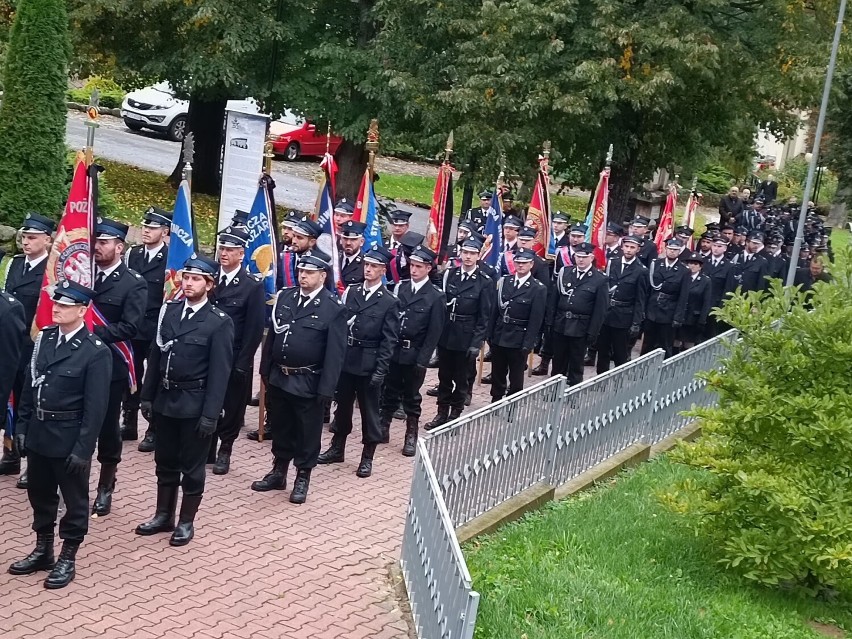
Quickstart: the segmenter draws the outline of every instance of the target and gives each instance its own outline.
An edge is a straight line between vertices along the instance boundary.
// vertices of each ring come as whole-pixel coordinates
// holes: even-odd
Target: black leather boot
[[[271,428],[269,425],[268,416],[268,412],[264,421],[263,432],[264,440],[267,441],[271,440],[272,436]],[[259,441],[259,431],[255,429],[250,431],[246,434],[246,438],[252,441]]]
[[[447,422],[451,422],[457,419],[462,415],[463,409],[461,408],[451,408]]]
[[[327,450],[321,453],[318,457],[318,463],[321,464],[340,463],[344,462],[346,436],[335,433]]]
[[[28,489],[28,474],[26,469],[16,482],[16,488],[23,489]]]
[[[92,509],[92,514],[96,514],[100,516],[108,515],[111,511],[111,505],[113,493],[116,482],[116,476],[117,464],[102,464],[101,468],[96,497]]]
[[[492,354],[489,347],[489,350],[484,354],[483,359],[484,362],[491,362],[492,360]]]
[[[597,349],[594,347],[587,347],[586,353],[584,359],[584,366],[595,366],[597,358]]]
[[[536,367],[532,369],[531,374],[534,376],[547,376],[549,373],[549,369],[551,358],[542,356],[540,364]]]
[[[402,449],[402,455],[408,457],[414,456],[416,452],[416,445],[418,433],[418,417],[408,417],[406,421],[406,429],[403,448]]]
[[[289,498],[290,503],[301,504],[305,503],[310,483],[311,469],[299,469],[294,483],[294,487]]]
[[[18,451],[13,439],[12,439],[10,448],[3,447],[3,451],[2,458],[0,458],[0,475],[15,475],[19,474],[21,465],[20,462],[21,459]]]
[[[138,446],[138,452],[154,452],[156,445],[156,437],[155,432],[149,427],[146,432],[142,440]]]
[[[252,395],[247,404],[248,406],[255,407],[259,407],[259,394],[255,394],[257,395]]]
[[[272,471],[266,475],[262,480],[256,481],[251,484],[251,489],[260,492],[264,492],[274,490],[282,490],[286,488],[286,479],[289,465],[288,461],[281,459],[275,459]]]
[[[371,477],[372,471],[372,467],[374,454],[377,446],[374,442],[373,444],[365,444],[363,447],[361,459],[358,467],[356,471],[356,476],[363,478]]]
[[[435,384],[435,385],[426,390],[426,395],[432,397],[437,397],[438,395],[438,384]]]
[[[399,406],[393,414],[393,419],[404,420],[406,419],[406,414],[402,406]]]
[[[120,430],[122,441],[134,441],[138,439],[138,409],[125,409],[123,412],[122,426]]]
[[[181,504],[180,512],[178,518],[178,522],[172,534],[169,542],[171,546],[183,546],[188,544],[194,537],[194,520],[200,504],[202,500],[202,495],[184,495]]]
[[[230,450],[220,450],[216,458],[214,466],[212,471],[214,475],[224,475],[229,473],[231,452]]]
[[[43,570],[52,570],[55,562],[54,555],[54,531],[46,533],[37,533],[37,539],[35,548],[28,556],[23,559],[13,563],[8,569],[8,573],[15,575],[28,575]]]
[[[429,422],[423,428],[428,431],[439,427],[448,421],[449,413],[449,406],[443,405],[439,405],[437,415]]]
[[[492,382],[492,374],[488,373],[481,378],[481,384],[486,385],[490,385]]]
[[[174,530],[175,524],[175,516],[178,493],[178,487],[164,486],[158,486],[156,509],[154,517],[150,520],[141,524],[136,527],[135,532],[139,535],[148,536],[164,532],[170,532]]]
[[[428,363],[427,368],[432,368],[430,369],[438,368],[439,366],[439,360],[437,354],[433,354]]]
[[[75,565],[76,553],[79,547],[79,542],[64,541],[60,554],[53,568],[45,580],[43,585],[47,589],[59,589],[68,585],[75,577],[76,572]]]
[[[390,428],[392,420],[394,417],[394,415],[386,413],[381,413],[380,417],[381,443],[390,443]]]

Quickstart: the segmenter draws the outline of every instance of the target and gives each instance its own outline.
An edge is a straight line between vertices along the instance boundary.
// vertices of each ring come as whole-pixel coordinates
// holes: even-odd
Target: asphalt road
[[[180,144],[169,140],[159,134],[145,131],[133,132],[126,128],[120,119],[104,115],[96,132],[95,151],[97,156],[165,174],[170,174],[177,162],[180,151]],[[277,203],[300,210],[312,210],[317,197],[318,185],[313,181],[287,174],[280,170],[282,162],[274,161],[272,176],[276,183],[275,198]],[[69,147],[83,149],[86,143],[87,128],[85,124],[86,116],[82,112],[68,111],[66,140]],[[411,225],[412,231],[425,232],[429,211],[399,203],[396,207],[412,212]]]

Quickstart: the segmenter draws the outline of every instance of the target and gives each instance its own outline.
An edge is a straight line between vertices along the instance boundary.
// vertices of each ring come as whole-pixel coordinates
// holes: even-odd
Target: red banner
[[[610,174],[610,169],[607,165],[600,174],[599,183],[595,192],[595,197],[588,230],[590,241],[595,248],[595,265],[600,269],[606,268],[605,237],[608,220],[608,186]]]
[[[453,207],[453,171],[451,165],[445,161],[441,166],[437,177],[430,210],[430,216],[426,236],[426,245],[438,256],[437,263],[442,264],[446,258],[447,246],[449,239]]]
[[[527,225],[535,228],[536,232],[533,248],[537,255],[544,257],[550,252],[551,221],[549,192],[548,159],[543,156],[539,158],[540,166],[532,192],[526,219]]]
[[[93,287],[92,245],[94,233],[93,207],[91,199],[91,187],[86,165],[81,153],[77,159],[68,199],[53,242],[46,267],[39,301],[34,322],[33,333],[53,323],[52,314],[53,305],[52,294],[55,287],[65,281],[70,280],[88,287]],[[86,318],[87,327],[92,328],[90,312]]]
[[[662,255],[665,242],[673,235],[673,218],[677,200],[677,185],[673,182],[669,187],[669,191],[663,211],[659,219],[658,225],[655,237],[655,243],[659,254]]]

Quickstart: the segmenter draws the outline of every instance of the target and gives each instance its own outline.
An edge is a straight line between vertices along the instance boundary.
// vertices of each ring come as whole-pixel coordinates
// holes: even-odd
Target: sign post
[[[258,177],[264,169],[264,155],[269,116],[262,114],[250,113],[234,110],[227,110],[222,177],[217,232],[228,226],[237,210],[249,211],[257,193]]]

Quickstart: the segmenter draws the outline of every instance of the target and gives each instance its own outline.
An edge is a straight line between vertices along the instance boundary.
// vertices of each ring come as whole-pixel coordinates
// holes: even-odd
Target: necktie
[[[64,334],[60,334],[59,340],[58,340],[56,348],[57,350],[63,346],[66,342],[66,338]]]
[[[25,261],[24,266],[23,274],[26,275],[31,269],[29,262]]]
[[[309,299],[310,299],[308,295],[300,294],[300,299],[299,306],[301,307],[305,307],[308,303]]]
[[[227,279],[226,275],[222,275],[220,281],[220,286],[224,287],[225,286],[227,285]]]
[[[191,307],[187,307],[183,316],[181,323],[186,320],[190,318],[194,311]]]
[[[146,249],[143,254],[143,261],[144,265],[148,265],[150,261],[150,257],[148,252]]]
[[[99,285],[103,284],[105,278],[105,274],[103,271],[99,271],[96,278],[96,284]]]

